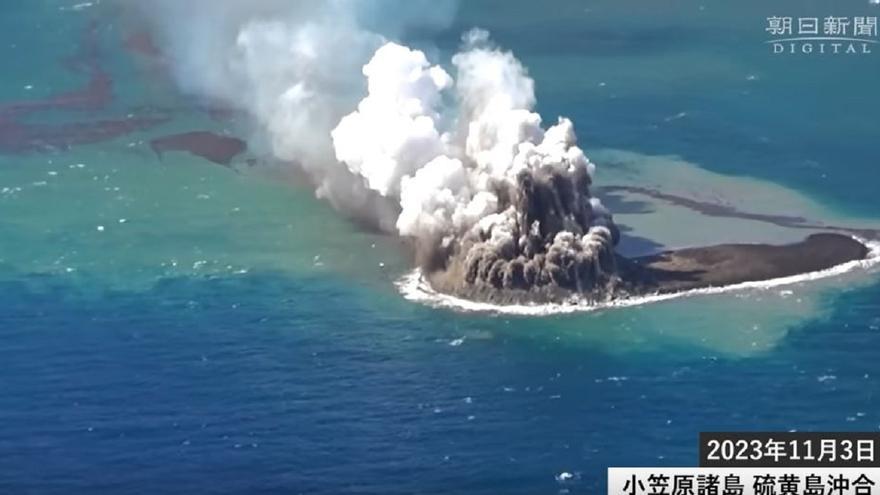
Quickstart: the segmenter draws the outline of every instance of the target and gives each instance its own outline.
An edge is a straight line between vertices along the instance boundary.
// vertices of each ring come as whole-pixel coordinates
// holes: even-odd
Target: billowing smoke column
[[[332,133],[337,159],[346,164],[351,172],[363,177],[367,186],[383,196],[398,199],[402,210],[395,225],[400,234],[416,239],[420,263],[439,289],[482,298],[508,297],[522,290],[540,298],[556,297],[561,292],[577,292],[600,298],[612,295],[615,278],[614,246],[619,237],[609,212],[588,193],[595,167],[577,146],[572,122],[564,118],[544,131],[540,116],[532,111],[535,100],[533,82],[513,55],[490,46],[486,32],[474,31],[465,36],[465,47],[452,60],[457,72],[457,84],[443,68],[430,65],[423,53],[390,42],[380,48],[362,70],[368,81],[368,93],[356,111],[344,117]]]
[[[202,99],[206,104],[238,108],[250,115],[256,125],[251,147],[267,147],[282,165],[291,164],[308,175],[318,196],[361,221],[386,231],[393,231],[398,207],[393,200],[364,187],[361,178],[335,159],[330,133],[344,115],[355,107],[363,92],[362,67],[388,37],[398,37],[411,30],[428,32],[443,28],[452,21],[455,11],[455,0],[214,0],[114,0],[122,6],[132,24],[146,23],[162,51],[176,83],[184,93]]]
[[[572,122],[563,118],[545,130],[535,108],[534,83],[516,57],[493,46],[483,30],[465,34],[462,50],[452,58],[454,76],[438,65],[432,65],[425,53],[386,40],[414,27],[441,26],[450,20],[450,9],[435,2],[330,0],[323,2],[209,0],[156,0],[149,6],[180,86],[187,92],[242,108],[253,116],[269,148],[283,162],[294,162],[312,177],[317,193],[341,209],[414,241],[421,267],[437,289],[473,297],[543,299],[577,292],[601,299],[613,293],[616,279],[614,248],[618,234],[608,211],[588,192],[595,168],[577,145]],[[366,78],[366,96],[358,103]]]

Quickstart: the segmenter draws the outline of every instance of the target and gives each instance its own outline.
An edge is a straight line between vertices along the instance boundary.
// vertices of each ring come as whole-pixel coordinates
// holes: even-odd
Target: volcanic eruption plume
[[[609,212],[589,191],[596,168],[578,146],[572,122],[564,117],[546,129],[535,110],[534,82],[514,55],[495,47],[484,30],[466,32],[461,48],[446,68],[431,62],[425,52],[390,40],[414,26],[443,25],[434,8],[406,9],[402,19],[363,12],[363,2],[343,1],[290,3],[277,0],[211,3],[208,22],[198,22],[182,35],[167,19],[180,19],[181,3],[161,0],[158,27],[171,51],[178,80],[185,91],[241,107],[254,117],[263,138],[280,161],[294,162],[312,177],[318,193],[341,210],[367,216],[377,226],[413,240],[424,275],[440,290],[482,299],[550,299],[574,292],[598,299],[612,295],[616,284],[614,247],[619,237]],[[386,8],[397,3],[369,2]],[[190,9],[203,1],[184,2]]]
[[[532,80],[512,54],[493,48],[484,30],[467,33],[462,51],[452,58],[457,83],[442,67],[430,64],[423,53],[391,42],[381,47],[363,69],[369,92],[355,111],[344,117],[332,133],[337,159],[347,165],[350,171],[363,177],[368,188],[399,201],[401,211],[395,225],[399,234],[417,239],[418,256],[426,273],[443,289],[479,297],[501,289],[556,293],[559,289],[594,294],[606,290],[614,272],[614,248],[618,235],[608,211],[588,193],[595,167],[577,146],[572,121],[563,118],[545,131],[540,116],[532,111],[535,100]]]

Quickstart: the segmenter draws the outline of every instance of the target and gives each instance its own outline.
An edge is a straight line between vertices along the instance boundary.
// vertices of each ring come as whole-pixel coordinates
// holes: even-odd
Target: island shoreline
[[[430,286],[438,295],[482,304],[502,306],[572,304],[601,307],[629,300],[654,296],[673,296],[703,289],[723,289],[744,284],[766,282],[826,271],[850,262],[867,260],[872,251],[866,243],[854,237],[835,233],[810,234],[804,241],[782,245],[764,244],[725,244],[665,251],[645,256],[627,258],[618,254],[616,258],[619,279],[614,289],[600,294],[583,293],[552,287],[537,291],[477,288],[472,286],[447,287],[435,282],[444,280],[429,273],[421,275],[422,283]]]

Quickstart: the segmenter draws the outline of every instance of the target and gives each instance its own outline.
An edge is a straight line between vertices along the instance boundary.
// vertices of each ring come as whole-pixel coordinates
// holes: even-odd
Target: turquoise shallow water
[[[314,197],[309,188],[264,166],[248,168],[243,159],[263,156],[256,148],[234,162],[235,171],[180,152],[157,159],[145,142],[157,135],[203,129],[249,136],[241,122],[217,122],[172,91],[161,73],[123,49],[124,24],[115,22],[113,5],[70,10],[74,2],[48,0],[0,6],[0,55],[10,62],[0,81],[0,105],[45,98],[82,87],[89,77],[62,63],[77,51],[92,19],[96,19],[101,62],[114,79],[113,98],[103,109],[54,109],[30,114],[26,123],[52,126],[56,138],[58,125],[159,115],[168,121],[98,142],[0,154],[0,493],[561,493],[594,493],[604,485],[605,467],[627,465],[695,465],[700,430],[879,430],[880,280],[875,269],[821,281],[589,313],[536,317],[462,313],[409,303],[393,284],[410,266],[409,255],[397,240],[363,230]],[[599,165],[598,185],[642,185],[747,211],[793,214],[830,224],[878,228],[880,212],[876,198],[879,54],[857,58],[775,57],[765,49],[765,18],[770,15],[830,15],[821,2],[744,3],[677,1],[675,9],[651,7],[651,2],[557,2],[553,9],[536,9],[527,2],[465,2],[448,30],[407,34],[417,42],[436,42],[439,57],[453,48],[461,31],[480,24],[520,56],[537,82],[541,111],[549,121],[561,112],[575,119],[584,146]],[[624,247],[633,251],[725,241],[783,241],[807,233],[764,223],[711,217],[635,194],[609,198],[628,234]],[[866,15],[877,9],[859,1],[836,6],[841,15]],[[556,482],[560,472],[576,473],[573,481]]]

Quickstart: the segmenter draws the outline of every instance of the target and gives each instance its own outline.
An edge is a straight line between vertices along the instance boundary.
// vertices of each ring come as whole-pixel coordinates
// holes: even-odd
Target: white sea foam
[[[82,2],[69,6],[65,6],[59,7],[59,10],[64,11],[72,11],[79,12],[84,11],[91,8],[95,6],[95,4],[100,2]]]
[[[854,238],[868,246],[869,252],[865,259],[847,262],[824,270],[763,281],[747,282],[720,287],[711,287],[665,294],[657,294],[628,298],[597,304],[574,298],[566,303],[505,305],[474,301],[438,292],[432,288],[419,269],[414,270],[402,276],[395,284],[405,299],[437,308],[445,308],[465,312],[485,312],[503,314],[530,316],[540,316],[595,311],[605,309],[629,307],[687,297],[751,290],[763,290],[833,277],[857,270],[868,270],[880,265],[880,241],[869,241],[854,236]]]

